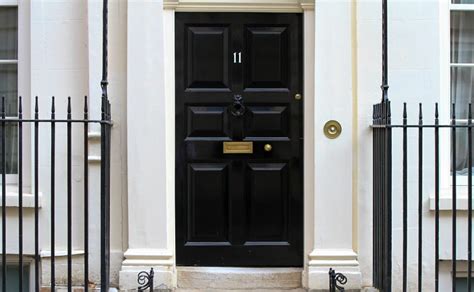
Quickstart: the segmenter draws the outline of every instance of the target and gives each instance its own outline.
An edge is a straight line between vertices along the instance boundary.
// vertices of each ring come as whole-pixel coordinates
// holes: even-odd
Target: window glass
[[[474,63],[474,11],[451,11],[451,63]]]
[[[452,100],[456,105],[456,115],[457,123],[461,123],[468,119],[468,111],[469,103],[471,103],[473,112],[474,114],[474,67],[451,67],[451,94]],[[456,129],[456,170],[458,174],[467,174],[468,166],[468,160],[469,150],[468,148],[467,129]]]
[[[468,119],[468,107],[469,103],[472,103],[473,110],[474,112],[474,67],[451,67],[451,101],[456,104],[456,119]]]
[[[7,281],[6,285],[7,291],[19,291],[19,272],[20,270],[19,265],[7,265]],[[28,292],[30,291],[29,282],[29,266],[24,266],[23,269],[23,292]],[[0,272],[0,274],[0,288],[3,280]]]
[[[452,0],[452,3],[455,4],[474,4],[474,0]]]
[[[455,110],[457,123],[465,123],[468,117],[468,107],[471,102],[474,112],[474,11],[451,11],[451,55],[450,59],[451,65],[451,102],[456,104]],[[456,173],[463,175],[468,173],[468,157],[469,153],[467,135],[467,129],[456,129]]]
[[[5,96],[5,111],[7,117],[13,117],[17,116],[18,76],[18,30],[17,7],[0,7],[0,99]],[[6,170],[2,169],[4,164],[0,163],[0,173],[13,174],[17,173],[17,147],[18,136],[17,125],[14,123],[6,123],[5,129],[5,137],[6,143],[5,152],[6,162],[5,160]],[[4,150],[0,148],[0,158]]]
[[[11,117],[17,115],[17,93],[18,95],[17,89],[18,87],[17,82],[18,78],[17,69],[17,64],[0,64],[0,98],[5,96],[6,100],[6,115]]]
[[[17,59],[18,45],[18,37],[17,30],[18,32],[17,7],[0,7],[0,59],[10,59],[15,60]]]

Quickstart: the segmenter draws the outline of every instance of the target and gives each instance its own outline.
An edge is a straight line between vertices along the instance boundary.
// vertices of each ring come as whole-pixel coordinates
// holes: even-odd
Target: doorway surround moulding
[[[255,12],[304,13],[304,45],[305,64],[314,64],[314,39],[315,33],[314,0],[212,0],[163,0],[163,4],[149,1],[147,5],[128,5],[128,31],[133,32],[128,40],[128,56],[132,63],[141,64],[136,60],[143,60],[148,71],[146,76],[152,76],[146,86],[143,85],[143,66],[131,66],[128,71],[129,92],[134,92],[138,88],[147,96],[149,125],[160,132],[159,141],[153,137],[134,134],[135,138],[154,147],[160,147],[160,151],[153,150],[143,153],[134,139],[130,139],[130,155],[140,156],[143,162],[150,159],[146,154],[152,153],[157,158],[166,162],[152,167],[160,170],[160,180],[146,180],[147,185],[160,186],[159,191],[149,187],[142,191],[143,177],[139,180],[131,179],[129,183],[129,203],[129,217],[133,219],[129,224],[129,245],[124,257],[120,274],[120,284],[123,289],[136,287],[136,273],[154,266],[156,282],[165,284],[169,287],[177,287],[177,280],[175,259],[174,202],[174,121],[174,83],[174,49],[175,32],[174,27],[174,12]],[[360,276],[356,253],[351,250],[327,250],[314,244],[314,231],[319,220],[315,220],[313,207],[324,205],[325,201],[316,205],[314,186],[310,178],[305,186],[305,259],[303,277],[303,286],[317,288],[327,284],[327,264],[336,265],[339,271]],[[304,80],[305,156],[311,161],[315,161],[314,144],[315,135],[320,135],[319,124],[322,120],[314,121],[314,112],[316,108],[314,101],[314,66],[305,66]],[[143,114],[143,107],[131,106],[135,103],[131,99],[127,109],[128,116]],[[136,205],[145,206],[155,205],[159,210],[145,217]],[[315,164],[307,163],[305,167],[305,177],[314,177]],[[164,87],[164,95],[153,92],[157,83]],[[155,72],[158,62],[163,62],[165,73]],[[148,37],[163,28],[163,35],[158,38]],[[155,56],[158,49],[165,58],[149,58],[150,54]],[[128,128],[136,130],[137,126],[131,120]],[[145,163],[139,167],[151,167],[153,164]],[[359,279],[351,279],[351,283],[358,283]],[[162,15],[162,21],[156,17],[157,13]],[[344,137],[332,143],[343,142]],[[154,230],[149,234],[143,230]],[[351,47],[344,45],[344,50]],[[347,208],[353,208],[350,203]]]
[[[164,9],[170,9],[179,12],[269,12],[280,13],[285,12],[289,13],[302,12],[305,10],[314,10],[314,0],[207,0],[209,1],[201,0],[163,0]]]

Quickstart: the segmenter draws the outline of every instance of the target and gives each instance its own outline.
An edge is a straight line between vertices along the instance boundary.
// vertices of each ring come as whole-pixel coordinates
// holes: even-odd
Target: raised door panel
[[[248,113],[245,118],[246,120],[245,137],[289,137],[290,116],[288,106],[282,105],[269,105],[255,106],[248,106]]]
[[[245,90],[255,90],[260,88],[265,89],[284,89],[288,90],[289,82],[289,44],[287,27],[283,26],[269,27],[259,27],[247,26],[244,39],[245,43],[244,57],[245,71]]]
[[[247,241],[246,245],[258,245],[262,242],[280,244],[287,242],[289,204],[288,177],[288,168],[286,163],[249,163],[248,167],[247,182],[248,220]]]
[[[229,90],[230,79],[229,66],[229,29],[225,26],[186,26],[187,36],[185,45],[186,55],[186,66],[187,86],[188,90],[210,89],[219,90]]]
[[[192,245],[198,242],[228,242],[228,219],[229,215],[228,204],[229,200],[228,175],[228,166],[224,163],[193,163],[188,166],[188,181],[187,212],[188,232],[187,245]]]
[[[229,137],[229,119],[226,107],[218,106],[189,106],[187,109],[187,137],[190,138],[221,137]]]

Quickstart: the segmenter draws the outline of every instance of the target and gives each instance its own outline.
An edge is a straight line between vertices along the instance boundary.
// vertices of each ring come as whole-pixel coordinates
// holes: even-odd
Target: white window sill
[[[18,190],[14,188],[10,188],[10,186],[7,186],[6,199],[6,207],[9,208],[18,208],[19,206],[19,195]],[[34,208],[35,206],[35,199],[34,194],[32,194],[28,192],[23,192],[23,208]],[[39,193],[39,206],[41,209],[42,203],[42,193]],[[1,189],[0,191],[0,207],[2,207],[3,197],[2,199]]]
[[[18,0],[0,0],[0,6],[18,6]]]
[[[65,257],[68,255],[67,250],[56,250],[55,253],[55,257]],[[45,258],[50,258],[51,256],[51,251],[49,250],[45,250],[40,252],[40,257]],[[80,255],[84,255],[85,254],[84,250],[81,250],[73,249],[71,253],[74,256]]]
[[[453,202],[452,193],[451,189],[443,189],[440,191],[439,206],[439,211],[452,211],[452,206]],[[458,186],[457,193],[456,191],[457,196],[456,201],[456,210],[463,210],[468,211],[468,194],[466,186]],[[430,209],[431,211],[435,211],[435,199],[434,195],[429,197]],[[473,207],[474,205],[474,196],[473,198]],[[473,191],[474,194],[474,188]]]

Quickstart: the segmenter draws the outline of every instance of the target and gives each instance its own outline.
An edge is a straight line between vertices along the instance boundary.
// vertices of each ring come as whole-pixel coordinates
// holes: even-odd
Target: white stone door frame
[[[238,0],[200,1],[188,0],[157,2],[146,0],[128,0],[127,76],[128,182],[128,248],[125,252],[120,275],[121,289],[135,289],[137,272],[155,268],[155,283],[176,287],[175,240],[175,36],[175,11],[212,12],[298,12],[304,15],[304,160],[304,261],[303,286],[313,289],[327,289],[329,266],[348,274],[351,288],[360,288],[360,273],[357,258],[357,213],[354,204],[358,201],[353,191],[353,142],[354,100],[353,91],[353,45],[352,41],[353,7],[350,1],[330,2],[321,1],[321,14],[315,18],[314,4],[310,1],[286,0]],[[343,133],[338,139],[330,140],[323,135],[322,130],[325,120],[338,119],[344,127]],[[334,39],[334,33],[339,33],[342,39]],[[341,151],[342,155],[330,155],[335,151]],[[334,25],[328,29],[328,22]],[[321,25],[326,21],[324,30]]]

